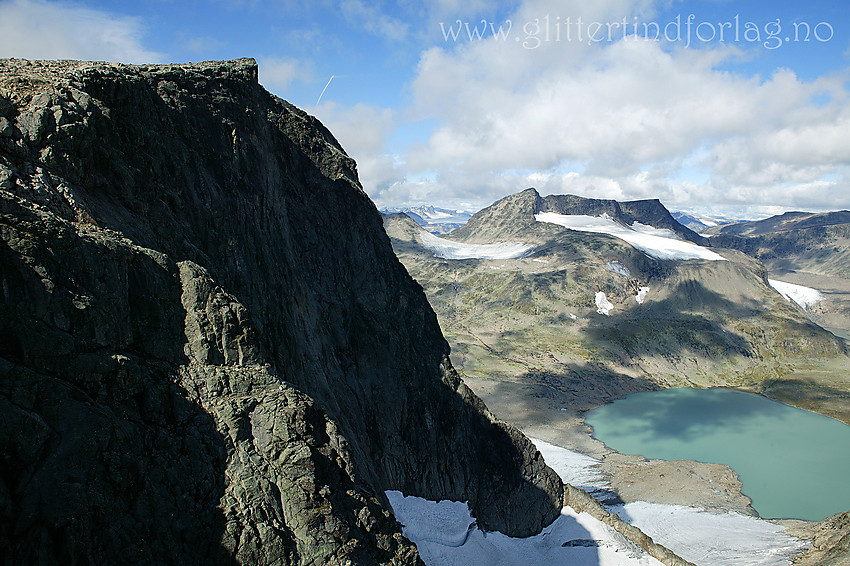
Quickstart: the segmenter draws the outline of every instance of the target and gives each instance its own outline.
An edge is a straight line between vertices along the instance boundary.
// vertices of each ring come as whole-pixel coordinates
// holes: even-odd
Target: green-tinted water
[[[649,458],[669,460],[685,459],[730,465],[738,474],[743,484],[743,492],[752,499],[754,507],[763,518],[794,518],[816,521],[850,509],[850,427],[838,421],[776,402],[757,395],[725,389],[675,389],[635,394],[587,413],[585,419],[593,428],[595,437],[621,453],[642,455]]]

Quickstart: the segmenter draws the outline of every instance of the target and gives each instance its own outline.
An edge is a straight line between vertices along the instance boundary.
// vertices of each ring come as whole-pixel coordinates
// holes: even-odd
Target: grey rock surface
[[[254,60],[156,66],[2,60],[0,68],[0,564],[418,564],[416,548],[403,537],[382,492],[391,488],[426,498],[466,500],[482,527],[517,536],[531,535],[558,516],[562,485],[525,436],[495,419],[460,379],[448,361],[448,347],[424,294],[395,257],[377,211],[360,186],[354,163],[319,121],[261,89]]]

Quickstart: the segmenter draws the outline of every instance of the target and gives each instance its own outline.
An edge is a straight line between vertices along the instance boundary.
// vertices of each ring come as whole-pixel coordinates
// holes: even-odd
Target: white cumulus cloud
[[[381,199],[402,201],[415,193],[443,202],[476,201],[483,206],[502,196],[534,185],[544,193],[574,192],[588,196],[624,199],[661,198],[668,205],[750,204],[826,208],[850,207],[847,167],[850,163],[850,109],[844,75],[805,81],[783,67],[763,75],[728,71],[748,55],[732,44],[710,44],[688,49],[680,45],[613,34],[610,42],[578,41],[576,22],[610,22],[638,16],[652,17],[657,1],[613,0],[592,3],[525,0],[504,21],[511,19],[512,35],[503,40],[440,42],[423,51],[411,87],[412,102],[407,117],[436,124],[426,139],[401,152],[396,181],[387,183]],[[564,23],[568,17],[573,23],[571,40],[567,40]],[[562,24],[557,41],[553,26],[556,16]]]
[[[137,18],[115,15],[108,12],[88,8],[72,3],[60,3],[37,0],[8,0],[0,2],[0,56],[33,59],[62,59],[103,60],[128,63],[155,63],[164,61],[164,55],[143,46],[145,30],[143,22]]]
[[[293,58],[267,57],[261,57],[258,61],[259,82],[268,90],[279,95],[283,96],[294,81],[310,81],[313,77],[313,71],[310,64]]]

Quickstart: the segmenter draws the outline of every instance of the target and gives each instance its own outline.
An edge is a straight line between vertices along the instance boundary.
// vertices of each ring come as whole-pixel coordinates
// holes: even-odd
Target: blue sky
[[[98,1],[0,0],[0,57],[97,59],[127,62],[174,62],[253,57],[260,63],[260,79],[266,88],[321,118],[358,162],[363,186],[380,207],[425,203],[477,209],[504,195],[535,185],[543,194],[568,193],[619,199],[659,198],[671,208],[755,216],[793,209],[822,210],[850,207],[850,14],[839,2],[696,0],[499,1],[467,0],[368,2],[361,0],[318,0],[314,2],[247,0],[190,1],[142,0],[133,3]]]

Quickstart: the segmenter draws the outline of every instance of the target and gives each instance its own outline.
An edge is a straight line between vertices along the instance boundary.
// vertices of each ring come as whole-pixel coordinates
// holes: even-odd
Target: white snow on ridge
[[[425,564],[431,566],[478,566],[482,564],[493,566],[549,566],[553,564],[582,564],[604,566],[661,566],[660,562],[646,554],[642,549],[587,513],[577,513],[567,506],[563,509],[559,518],[537,535],[522,539],[509,537],[498,532],[484,532],[476,528],[466,503],[447,501],[434,502],[416,497],[406,497],[397,491],[386,491],[396,517],[403,526],[402,534],[415,543]]]
[[[419,235],[422,245],[433,252],[438,257],[445,259],[514,259],[524,257],[533,250],[534,246],[517,242],[500,242],[489,244],[469,244],[453,241],[438,237],[425,231],[421,231]]]
[[[614,305],[608,301],[605,293],[600,291],[595,294],[595,303],[597,307],[597,311],[598,313],[606,316],[610,316],[609,313],[614,307]]]
[[[416,543],[423,561],[430,566],[470,566],[484,564],[492,566],[548,566],[552,564],[592,564],[596,566],[660,566],[659,562],[609,527],[586,513],[577,513],[567,506],[563,509],[559,518],[538,535],[522,539],[511,538],[497,532],[484,533],[477,528],[466,503],[448,501],[434,502],[416,497],[406,497],[397,491],[386,491],[387,496],[407,538]],[[682,506],[635,502],[608,508],[658,542],[686,559],[702,566],[789,566],[792,555],[806,546],[802,542],[782,532],[784,528],[763,520],[734,513],[714,513]],[[585,489],[604,489],[609,487],[596,458],[532,439],[547,463],[567,482]]]
[[[794,302],[804,309],[808,309],[818,302],[824,299],[822,293],[815,289],[807,287],[776,280],[768,279],[769,284],[787,300]]]
[[[601,468],[601,462],[593,457],[557,446],[535,438],[529,438],[543,457],[547,465],[555,471],[564,482],[588,491],[599,489],[610,489],[610,485],[603,474]]]
[[[537,221],[559,225],[572,230],[607,234],[620,238],[653,258],[667,260],[679,260],[698,259],[718,261],[725,261],[725,258],[713,251],[690,242],[679,239],[673,231],[666,229],[660,229],[635,222],[631,227],[623,225],[607,215],[596,217],[584,215],[565,215],[548,212],[534,215]]]
[[[733,512],[721,514],[683,506],[655,504],[646,502],[634,502],[610,508],[616,513],[660,544],[668,548],[684,559],[702,566],[789,566],[794,554],[802,550],[806,545],[798,539],[782,532],[786,528],[763,520]]]
[[[637,304],[643,304],[650,289],[649,287],[640,287],[638,293],[635,297]]]

